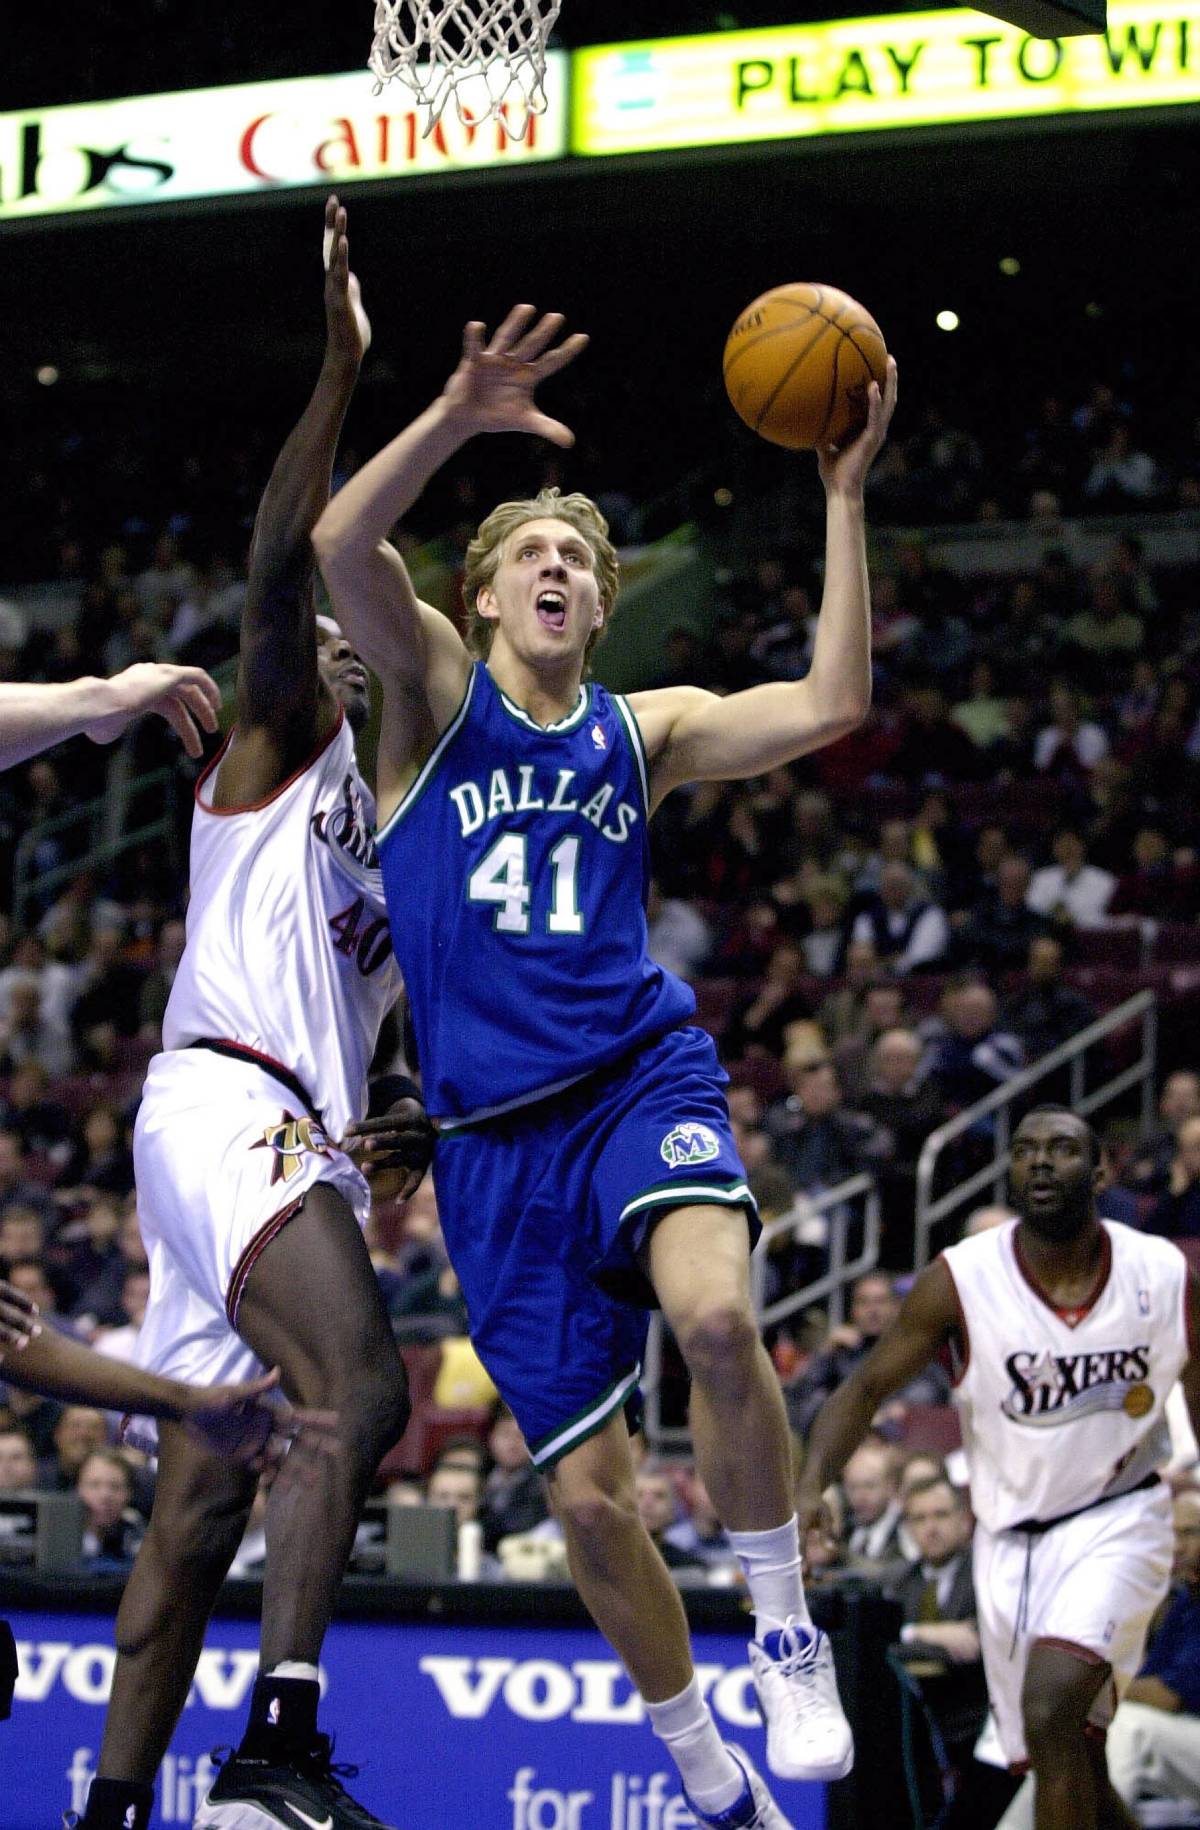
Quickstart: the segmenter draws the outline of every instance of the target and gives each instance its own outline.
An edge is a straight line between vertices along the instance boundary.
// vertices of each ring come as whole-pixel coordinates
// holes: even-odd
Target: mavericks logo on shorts
[[[251,1149],[270,1149],[275,1153],[271,1177],[271,1186],[280,1181],[288,1182],[301,1172],[305,1153],[326,1157],[331,1155],[328,1138],[318,1121],[308,1117],[297,1119],[284,1111],[279,1122],[267,1128]]]
[[[675,1127],[662,1141],[659,1151],[663,1159],[671,1168],[687,1167],[710,1161],[718,1156],[720,1147],[716,1134],[708,1127],[699,1123],[685,1123]]]

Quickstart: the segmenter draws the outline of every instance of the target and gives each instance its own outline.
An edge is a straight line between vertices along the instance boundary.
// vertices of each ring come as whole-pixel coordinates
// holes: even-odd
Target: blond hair
[[[585,664],[609,625],[619,586],[619,562],[616,550],[608,536],[608,522],[594,502],[580,492],[564,496],[557,488],[542,489],[536,497],[502,503],[484,520],[467,550],[463,590],[467,615],[466,648],[477,659],[487,659],[495,630],[494,620],[483,617],[478,608],[479,592],[493,584],[509,537],[523,525],[543,518],[565,522],[582,536],[591,553],[603,612],[603,623],[591,633],[584,654]]]

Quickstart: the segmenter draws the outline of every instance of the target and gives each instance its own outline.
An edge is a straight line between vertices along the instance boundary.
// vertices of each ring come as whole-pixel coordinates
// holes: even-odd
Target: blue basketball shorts
[[[639,1250],[655,1220],[679,1205],[712,1204],[745,1211],[752,1246],[761,1226],[733,1140],[723,1088],[728,1083],[710,1036],[695,1027],[675,1030],[549,1099],[439,1137],[433,1172],[446,1245],[465,1294],[475,1348],[522,1430],[536,1465],[545,1469],[602,1428],[619,1409],[640,1402],[639,1381],[654,1294],[638,1263]]]

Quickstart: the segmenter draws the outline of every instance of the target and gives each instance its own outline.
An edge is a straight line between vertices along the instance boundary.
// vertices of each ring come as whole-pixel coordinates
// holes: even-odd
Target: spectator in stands
[[[45,1188],[27,1175],[25,1167],[26,1151],[20,1134],[14,1130],[0,1130],[0,1223],[8,1209],[17,1208],[34,1213],[44,1230],[52,1224],[57,1214],[55,1203]],[[0,1238],[0,1256],[10,1255],[12,1248]],[[40,1233],[34,1251],[41,1250],[42,1238]]]
[[[1112,874],[1088,862],[1086,841],[1077,829],[1064,826],[1055,836],[1053,844],[1054,863],[1033,872],[1028,895],[1029,908],[1064,928],[1094,929],[1103,925],[1116,887],[1116,879]]]
[[[6,1095],[0,1097],[0,1129],[17,1131],[26,1152],[48,1158],[61,1165],[70,1147],[72,1127],[70,1113],[51,1093],[49,1079],[41,1063],[30,1059],[17,1068],[10,1079]]]
[[[685,1516],[665,1531],[665,1542],[688,1555],[710,1570],[726,1570],[732,1579],[737,1570],[737,1561],[724,1528],[715,1511],[709,1494],[695,1468],[688,1470],[683,1486]]]
[[[1126,588],[1111,574],[1101,572],[1092,584],[1090,604],[1067,622],[1062,633],[1064,646],[1086,684],[1094,690],[1103,690],[1112,678],[1112,669],[1128,663],[1141,651],[1144,643],[1144,625],[1132,608]]]
[[[980,1646],[975,1624],[976,1612],[970,1553],[973,1523],[964,1497],[943,1474],[910,1482],[903,1500],[904,1521],[917,1547],[918,1557],[891,1591],[903,1608],[902,1643],[918,1642],[939,1649],[954,1665],[980,1662]],[[982,1699],[971,1741],[979,1734],[987,1705]]]
[[[903,974],[935,968],[946,954],[950,940],[950,927],[945,911],[919,888],[914,872],[906,863],[887,862],[880,873],[879,892],[866,896],[851,929],[851,939],[873,941],[877,955],[892,972]]]
[[[845,949],[844,917],[847,903],[847,891],[841,879],[833,876],[817,876],[810,881],[804,901],[809,917],[809,926],[801,942],[807,971],[818,978],[830,978],[838,971]]]
[[[954,705],[950,717],[965,733],[978,750],[986,753],[1009,736],[1011,727],[1007,699],[998,692],[994,668],[989,660],[981,659],[976,662],[971,670],[968,696]]]
[[[881,965],[877,950],[872,939],[858,940],[852,938],[847,947],[845,965],[845,984],[825,997],[818,1012],[818,1022],[831,1048],[837,1048],[844,1043],[861,1041],[867,1032],[866,998],[869,989],[877,980]]]
[[[944,1120],[947,1110],[935,1084],[921,1077],[923,1045],[912,1029],[896,1028],[882,1034],[873,1048],[871,1082],[861,1100],[861,1109],[886,1131],[893,1141],[893,1154],[877,1171],[884,1234],[881,1254],[886,1265],[906,1268],[911,1265],[917,1161],[927,1136]]]
[[[799,1379],[784,1391],[790,1426],[797,1436],[805,1438],[820,1408],[862,1361],[895,1318],[900,1306],[891,1275],[884,1271],[866,1272],[852,1287],[849,1321],[835,1324]],[[938,1405],[950,1403],[950,1381],[943,1368],[933,1362],[896,1397],[906,1405]]]
[[[142,613],[164,628],[168,628],[180,604],[185,600],[195,583],[195,570],[181,558],[176,541],[170,533],[164,533],[156,541],[150,566],[133,577],[133,588]]]
[[[79,1140],[61,1173],[62,1187],[79,1191],[86,1199],[96,1192],[124,1196],[131,1192],[134,1182],[132,1155],[126,1140],[124,1123],[118,1109],[108,1102],[100,1102],[90,1108],[83,1120]]]
[[[961,725],[948,716],[945,696],[940,687],[923,681],[921,685],[907,688],[904,695],[904,713],[900,741],[887,764],[887,773],[918,786],[936,786],[947,782],[973,779],[980,771],[980,753]],[[920,640],[922,644],[929,639],[931,632],[923,631]]]
[[[84,1064],[102,1071],[114,1068],[117,1040],[137,1033],[142,974],[123,958],[124,942],[122,931],[107,925],[94,928],[83,966],[83,987],[71,1013],[71,1026]]]
[[[1029,1062],[1036,1061],[1073,1037],[1095,1020],[1095,1010],[1084,994],[1064,981],[1064,950],[1061,942],[1049,934],[1032,939],[1029,947],[1025,984],[1006,1001],[1002,1019],[1003,1027],[1017,1037]]]
[[[735,1084],[730,1085],[727,1094],[731,1124],[737,1149],[742,1162],[751,1178],[775,1167],[770,1162],[773,1141],[763,1128],[764,1113],[761,1097],[753,1084]],[[785,1177],[790,1191],[790,1178]]]
[[[1200,1116],[1184,1119],[1178,1130],[1176,1150],[1170,1169],[1167,1188],[1146,1218],[1146,1231],[1174,1239],[1200,1237]]]
[[[1126,512],[1132,507],[1143,506],[1160,494],[1162,482],[1158,466],[1150,453],[1136,446],[1127,422],[1118,421],[1113,424],[1105,444],[1096,450],[1083,484],[1083,493],[1092,507],[1114,513]]]
[[[933,1083],[948,1107],[961,1111],[987,1096],[1021,1069],[1025,1059],[1019,1039],[999,1024],[996,995],[987,984],[977,979],[963,979],[950,988],[943,1004],[945,1031],[932,1045],[928,1067]]]
[[[128,1319],[122,1305],[122,1293],[127,1273],[131,1268],[145,1270],[148,1262],[135,1204],[131,1202],[121,1215],[116,1235],[116,1250],[104,1252],[102,1268],[94,1280],[82,1288],[75,1307],[75,1316],[86,1326],[122,1326]]]
[[[756,1055],[778,1056],[784,1048],[784,1032],[789,1024],[812,1017],[813,1009],[806,987],[808,965],[802,945],[794,940],[780,939],[771,952],[762,982],[735,1010],[722,1041],[723,1054],[733,1060]]]
[[[648,1461],[636,1474],[637,1508],[641,1521],[669,1569],[699,1572],[705,1568],[703,1560],[697,1555],[671,1541],[667,1534],[676,1520],[676,1500],[669,1474]]]
[[[533,1529],[549,1517],[549,1507],[544,1480],[532,1463],[523,1435],[511,1412],[502,1406],[493,1422],[487,1445],[493,1466],[486,1480],[480,1517],[483,1528],[485,1549],[492,1553],[502,1538]]]
[[[901,1458],[895,1447],[878,1438],[865,1440],[847,1461],[841,1483],[846,1499],[845,1545],[848,1566],[860,1574],[869,1574],[884,1582],[899,1576],[905,1562],[898,1538],[903,1514],[898,1492]]]
[[[1192,922],[1200,911],[1200,874],[1193,851],[1189,848],[1177,852],[1160,826],[1140,827],[1133,841],[1131,868],[1120,873],[1110,908],[1111,914],[1134,914],[1163,922]]]
[[[75,1052],[70,1032],[51,1017],[43,1007],[43,995],[39,977],[31,973],[10,979],[7,1014],[0,1026],[0,1074],[10,1074],[27,1062],[36,1063],[51,1080],[70,1074],[75,1066]]]
[[[1018,853],[1007,853],[996,866],[994,885],[987,886],[967,919],[958,927],[954,944],[954,956],[965,965],[977,966],[992,975],[1019,969],[1026,960],[1031,942],[1046,931],[1047,921],[1027,904],[1031,873],[1028,861]]]
[[[27,1432],[17,1424],[0,1424],[0,1495],[30,1490],[36,1486],[37,1471],[33,1445]]]
[[[1051,721],[1038,735],[1034,751],[1034,764],[1040,772],[1071,781],[1082,781],[1108,752],[1108,738],[1101,725],[1083,718],[1078,693],[1065,682],[1057,681],[1050,690]]]
[[[479,1470],[454,1463],[442,1463],[435,1467],[428,1480],[426,1492],[427,1503],[431,1506],[445,1508],[454,1512],[459,1531],[464,1525],[480,1521],[483,1498],[483,1476]]]
[[[868,986],[863,997],[864,1023],[859,1039],[835,1048],[834,1057],[841,1082],[851,1103],[857,1105],[871,1083],[873,1068],[873,1052],[881,1036],[891,1031],[911,1026],[901,981],[881,976]]]
[[[788,1171],[797,1187],[809,1193],[832,1187],[867,1168],[872,1168],[891,1155],[891,1138],[870,1118],[845,1106],[835,1066],[827,1055],[801,1054],[784,1062],[792,1092],[768,1110],[765,1127],[774,1140],[775,1160]]]
[[[1159,1194],[1166,1191],[1177,1149],[1179,1128],[1186,1119],[1200,1116],[1200,1073],[1188,1068],[1171,1073],[1164,1082],[1159,1099],[1160,1126],[1140,1143],[1123,1175],[1124,1182],[1140,1194]]]
[[[146,1521],[134,1508],[134,1477],[128,1462],[117,1450],[99,1449],[88,1454],[79,1468],[75,1489],[84,1508],[85,1520],[82,1550],[83,1562],[93,1569],[130,1566],[145,1534]]]
[[[156,1046],[160,1043],[162,1020],[182,955],[186,937],[186,926],[182,919],[172,919],[165,922],[160,930],[156,944],[154,964],[141,986],[138,1005],[139,1034],[145,1041]]]
[[[94,1408],[76,1405],[67,1405],[61,1409],[53,1428],[53,1455],[39,1463],[39,1486],[49,1491],[70,1491],[75,1490],[80,1472],[89,1455],[107,1447],[107,1426],[103,1412]]]
[[[8,1269],[25,1261],[41,1262],[45,1233],[45,1224],[41,1216],[32,1208],[14,1203],[4,1208],[0,1215],[0,1267]]]
[[[970,1546],[973,1525],[964,1497],[942,1472],[912,1483],[904,1497],[904,1532],[915,1542],[916,1556],[890,1592],[903,1608],[900,1654],[919,1685],[922,1702],[937,1728],[942,1743],[941,1758],[956,1777],[952,1815],[941,1820],[971,1829],[994,1822],[996,1809],[1011,1793],[1011,1786],[1003,1787],[989,1810],[996,1788],[987,1770],[974,1766],[973,1750],[987,1716],[988,1700],[977,1629]],[[941,1789],[929,1771],[929,1791],[936,1804]]]
[[[124,1324],[101,1329],[93,1342],[95,1351],[107,1357],[135,1364],[138,1337],[144,1320],[150,1292],[150,1277],[147,1269],[131,1266],[126,1270],[121,1289],[121,1305],[127,1319]]]

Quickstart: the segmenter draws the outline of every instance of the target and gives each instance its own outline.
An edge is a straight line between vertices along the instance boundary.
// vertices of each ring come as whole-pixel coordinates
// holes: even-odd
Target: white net
[[[375,32],[369,66],[377,77],[376,94],[388,80],[400,80],[412,93],[425,115],[424,133],[428,136],[452,96],[460,119],[471,124],[494,117],[512,138],[523,139],[531,117],[546,111],[546,51],[563,0],[376,0]]]

